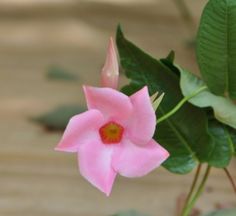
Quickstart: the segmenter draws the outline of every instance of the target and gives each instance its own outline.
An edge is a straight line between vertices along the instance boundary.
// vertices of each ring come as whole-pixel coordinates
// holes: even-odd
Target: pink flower
[[[148,173],[157,167],[168,158],[169,153],[154,140],[152,138],[155,131],[156,121],[156,117],[149,96],[147,86],[129,97],[114,89],[106,87],[100,88],[84,86],[84,91],[87,101],[88,111],[72,117],[56,150],[68,152],[76,152],[78,155],[78,161],[81,174],[91,183],[103,192],[108,196],[110,194],[116,175],[119,174],[126,177],[140,177]]]

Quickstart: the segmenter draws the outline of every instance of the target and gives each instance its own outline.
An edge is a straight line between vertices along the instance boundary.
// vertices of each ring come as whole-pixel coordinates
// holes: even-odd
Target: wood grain
[[[176,176],[161,168],[143,178],[135,179],[118,178],[115,184],[113,192],[109,199],[94,188],[79,175],[75,155],[55,152],[53,149],[62,134],[48,133],[30,121],[29,118],[52,109],[58,105],[84,103],[81,87],[82,82],[97,86],[99,78],[99,72],[104,60],[107,41],[110,35],[114,35],[116,24],[121,22],[128,36],[147,51],[158,57],[166,56],[170,49],[176,49],[178,63],[197,72],[193,51],[185,47],[189,35],[179,16],[177,11],[171,1],[150,1],[140,4],[106,1],[90,3],[85,1],[76,1],[76,11],[73,5],[52,4],[54,5],[37,8],[37,4],[26,4],[19,7],[14,4],[5,5],[0,1],[1,8],[0,23],[0,184],[0,216],[108,216],[117,211],[129,209],[136,209],[154,216],[173,216],[175,209],[175,203],[177,198],[181,193],[186,192],[191,180],[192,174],[185,176]],[[235,204],[235,197],[224,174],[221,170],[214,170],[208,184],[208,189],[198,204],[201,210],[207,211],[214,208],[215,204],[219,202]],[[45,73],[50,65],[58,65],[68,70],[79,74],[81,78],[79,83],[54,82],[46,80]],[[204,1],[193,1],[191,7],[197,22]],[[230,168],[236,179],[235,162],[234,160]],[[123,77],[121,82],[127,82]]]

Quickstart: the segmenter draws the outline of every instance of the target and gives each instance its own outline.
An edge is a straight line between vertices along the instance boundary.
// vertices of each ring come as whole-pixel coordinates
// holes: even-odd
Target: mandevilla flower
[[[87,101],[88,111],[72,117],[56,150],[68,152],[77,152],[80,171],[83,176],[92,184],[103,192],[108,196],[111,191],[113,183],[117,174],[127,177],[140,177],[148,173],[157,167],[168,158],[169,154],[167,151],[152,139],[155,130],[156,120],[155,113],[150,100],[147,87],[145,87],[129,97],[114,89],[109,87],[114,86],[114,79],[109,80],[110,75],[106,83],[110,86],[101,88],[84,86],[84,91]],[[111,60],[113,62],[106,62],[106,66],[102,74],[111,73],[111,68],[116,74],[118,66],[117,59],[114,59],[115,51],[112,39],[109,44],[107,61]]]

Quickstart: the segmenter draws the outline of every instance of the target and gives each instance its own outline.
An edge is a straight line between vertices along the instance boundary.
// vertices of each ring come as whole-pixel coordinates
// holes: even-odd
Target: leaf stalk
[[[205,173],[201,182],[196,192],[192,198],[188,203],[186,207],[183,210],[183,212],[181,216],[189,216],[196,202],[202,193],[205,187],[206,182],[209,176],[211,168],[212,167],[208,165],[206,169]]]
[[[189,203],[195,189],[198,181],[200,172],[202,167],[202,164],[200,163],[197,168],[192,184],[189,192],[185,201],[185,203],[183,207],[181,215],[183,214],[184,209],[186,209],[188,205],[188,203]]]
[[[165,120],[176,113],[186,102],[197,95],[203,91],[207,89],[207,88],[208,87],[204,86],[200,88],[194,92],[190,95],[185,97],[170,111],[159,119],[157,120],[157,124],[158,124]]]
[[[236,195],[236,185],[233,179],[233,178],[227,168],[224,168],[224,170],[232,186],[235,193]]]

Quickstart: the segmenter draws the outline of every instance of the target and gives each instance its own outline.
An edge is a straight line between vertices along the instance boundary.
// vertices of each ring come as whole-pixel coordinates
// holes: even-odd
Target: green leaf
[[[232,138],[227,127],[220,123],[215,120],[210,120],[209,123],[209,132],[212,137],[214,145],[213,151],[209,152],[209,162],[208,160],[209,165],[220,168],[224,168],[228,166],[234,153],[234,147]]]
[[[168,61],[172,63],[174,62],[175,56],[175,52],[172,50],[168,55],[166,59]]]
[[[55,66],[54,66],[52,67],[48,70],[47,74],[46,74],[48,79],[55,80],[74,81],[77,81],[79,77],[74,74],[70,73],[59,67]]]
[[[170,152],[170,158],[163,164],[169,170],[176,173],[186,173],[192,170],[198,162],[205,162],[209,161],[209,152],[211,152],[214,147],[207,130],[207,120],[204,112],[188,103],[187,103],[173,116],[158,125],[154,138]],[[183,98],[179,84],[179,77],[171,71],[165,64],[149,56],[126,39],[125,38],[120,28],[117,29],[117,45],[120,56],[121,64],[127,77],[131,79],[131,83],[122,90],[129,95],[146,85],[147,85],[151,95],[158,91],[159,92],[164,92],[165,96],[157,112],[157,116],[158,118],[173,109],[178,102]]]
[[[197,40],[197,57],[199,65],[203,78],[211,91],[218,95],[229,95],[232,99],[236,99],[236,72],[235,74],[236,66],[236,0],[210,0],[207,4],[203,12],[198,33]]]
[[[227,129],[230,137],[232,141],[234,149],[234,153],[236,156],[236,130],[232,128],[228,127]]]
[[[217,96],[210,92],[202,80],[193,74],[185,70],[180,67],[176,66],[171,62],[166,59],[165,64],[176,74],[180,74],[180,83],[182,92],[186,98],[187,97],[195,92],[197,92],[205,87],[207,88],[191,99],[189,101],[193,104],[199,107],[205,108],[206,107],[212,107],[214,111],[215,117],[222,122],[232,126],[236,126],[236,107],[230,100],[220,96]],[[234,149],[234,141],[230,132],[235,130],[227,126],[216,121],[215,118],[210,118],[208,126],[210,136],[211,135],[213,142],[213,148],[211,152],[209,152],[209,165],[220,168],[227,167],[233,155]]]
[[[224,210],[220,210],[209,213],[203,216],[235,216],[236,214],[236,209],[222,209]]]
[[[77,105],[70,105],[68,106],[63,106],[59,107],[48,113],[40,115],[39,117],[32,118],[32,120],[40,124],[47,129],[53,131],[60,130],[60,131],[65,129],[68,123],[69,119],[73,116],[85,111],[85,108],[82,107]]]
[[[117,213],[111,216],[146,216],[148,215],[144,214],[138,212],[134,210],[129,210],[131,211],[126,211],[118,213]]]
[[[203,108],[207,107],[211,107],[213,109],[215,118],[221,122],[230,126],[234,128],[236,128],[236,104],[233,103],[230,99],[220,96],[218,96],[210,92],[208,88],[206,88],[206,89],[188,101],[194,105]],[[192,93],[205,86],[206,86],[204,82],[199,78],[195,75],[179,67],[178,68],[181,75],[181,79],[180,83],[182,92],[185,96],[191,95]]]

